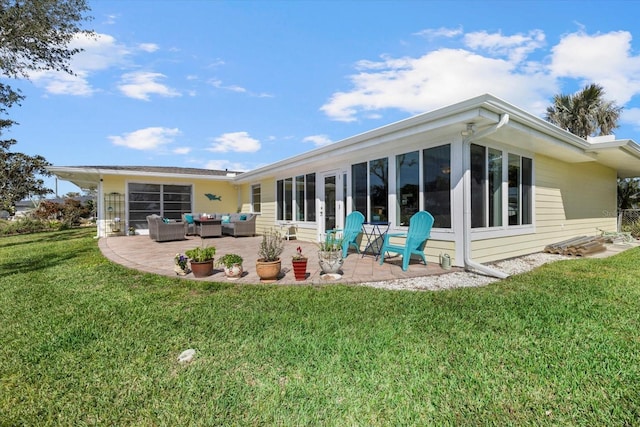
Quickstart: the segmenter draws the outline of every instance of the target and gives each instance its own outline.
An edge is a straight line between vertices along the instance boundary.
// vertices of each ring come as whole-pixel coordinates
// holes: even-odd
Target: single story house
[[[123,227],[113,227],[115,219],[143,230],[145,216],[153,212],[174,219],[186,212],[243,212],[259,214],[256,225],[257,233],[285,224],[296,229],[296,238],[308,241],[320,241],[326,230],[341,226],[346,215],[355,210],[362,212],[368,222],[389,222],[389,232],[405,231],[410,217],[419,210],[428,211],[436,218],[427,249],[428,258],[436,262],[441,254],[449,254],[453,265],[467,267],[540,251],[547,245],[580,235],[595,235],[599,229],[616,231],[617,178],[640,176],[640,147],[633,140],[617,140],[612,136],[585,140],[561,129],[536,116],[491,95],[487,94],[409,118],[245,173],[196,169],[148,167],[48,167],[52,173],[83,188],[98,189],[98,236],[103,237]]]

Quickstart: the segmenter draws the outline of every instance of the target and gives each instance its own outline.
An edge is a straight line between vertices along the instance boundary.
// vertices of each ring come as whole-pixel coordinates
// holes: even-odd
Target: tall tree
[[[608,135],[616,128],[623,108],[618,106],[612,101],[608,101],[604,99],[605,92],[601,85],[589,84],[580,91],[572,95],[559,94],[554,96],[553,104],[547,108],[546,120],[572,133],[585,139],[589,136]]]
[[[89,35],[93,32],[81,29],[79,24],[91,18],[83,15],[90,10],[85,0],[0,0],[0,76],[11,79],[28,78],[31,71],[55,70],[73,74],[69,64],[71,57],[81,50],[68,47],[73,37],[80,33]],[[7,117],[9,108],[20,104],[24,96],[4,81],[0,81],[0,209],[12,210],[16,202],[30,195],[42,195],[53,192],[44,186],[44,181],[37,176],[50,175],[45,168],[49,163],[41,156],[30,156],[25,154],[10,152],[11,146],[18,142],[14,139],[5,139],[4,135],[8,128],[18,123]]]
[[[629,209],[633,209],[640,199],[640,182],[639,178],[625,178],[623,179],[618,179],[618,188],[617,192],[618,208],[620,210]]]

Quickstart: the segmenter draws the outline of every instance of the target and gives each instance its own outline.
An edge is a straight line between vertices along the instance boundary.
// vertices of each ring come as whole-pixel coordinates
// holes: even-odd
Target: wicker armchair
[[[165,223],[159,215],[153,215],[147,216],[147,220],[149,229],[149,235],[152,240],[160,242],[175,240],[184,240],[186,232],[186,224],[182,222],[173,222]]]

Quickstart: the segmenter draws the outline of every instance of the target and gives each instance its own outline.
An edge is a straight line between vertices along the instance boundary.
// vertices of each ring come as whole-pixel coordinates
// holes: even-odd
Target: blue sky
[[[616,137],[640,140],[640,31],[637,23],[640,1],[259,1],[201,1],[89,0],[94,20],[87,25],[97,33],[96,39],[77,38],[74,45],[86,49],[71,61],[76,76],[53,73],[34,73],[30,80],[11,82],[27,96],[22,106],[10,110],[11,117],[19,122],[6,136],[19,140],[12,150],[41,155],[56,166],[108,165],[143,165],[248,170],[427,111],[488,92],[542,117],[556,93],[573,93],[591,81],[603,85],[609,98],[625,108]],[[80,191],[73,184],[60,182],[58,192]]]

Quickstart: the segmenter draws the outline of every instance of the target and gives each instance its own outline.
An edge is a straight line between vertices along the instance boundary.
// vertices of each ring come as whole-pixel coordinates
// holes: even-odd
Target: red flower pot
[[[302,281],[306,279],[306,277],[307,259],[302,259],[298,260],[294,260],[292,261],[294,273],[295,277],[297,281]]]

